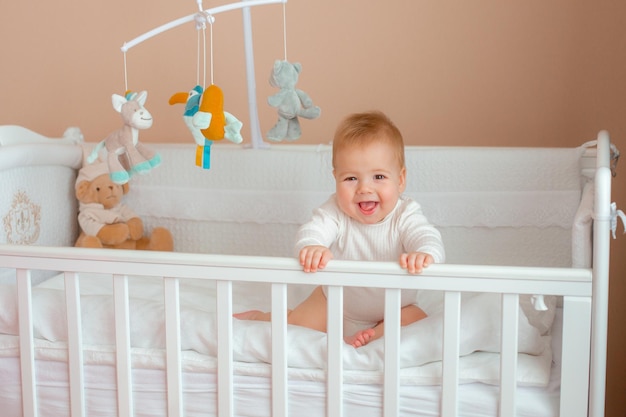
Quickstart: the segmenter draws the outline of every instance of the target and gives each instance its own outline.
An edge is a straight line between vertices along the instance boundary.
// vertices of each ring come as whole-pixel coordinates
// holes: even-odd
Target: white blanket
[[[500,296],[487,294],[464,294],[462,304],[460,380],[466,382],[497,383],[499,378],[500,314]],[[182,349],[184,349],[184,369],[202,371],[215,369],[217,348],[214,281],[182,280],[180,287]],[[134,364],[139,367],[162,368],[164,364],[165,331],[162,282],[159,278],[131,277],[129,284],[131,314],[130,321]],[[402,329],[401,360],[401,379],[404,384],[438,384],[441,376],[442,311],[439,294],[423,294],[421,298],[429,317]],[[114,363],[115,333],[113,318],[112,280],[108,276],[83,274],[80,281],[86,363]],[[34,332],[38,347],[37,356],[42,359],[65,360],[67,333],[64,321],[65,307],[62,276],[58,276],[33,288]],[[233,320],[234,356],[237,374],[268,375],[271,358],[271,332],[269,323]],[[518,382],[524,385],[546,385],[549,379],[551,362],[550,337],[531,324],[521,308],[519,326]],[[326,358],[326,334],[290,325],[288,335],[290,377],[323,380]],[[357,383],[378,383],[382,381],[383,355],[383,339],[357,349],[345,345],[343,355],[346,381]],[[233,310],[240,311],[252,308],[269,309],[269,287],[265,284],[236,284],[233,293]],[[18,335],[15,286],[3,284],[0,288],[0,334]],[[0,339],[0,356],[16,355],[16,338],[4,337]],[[310,288],[293,288],[290,305],[295,304]]]

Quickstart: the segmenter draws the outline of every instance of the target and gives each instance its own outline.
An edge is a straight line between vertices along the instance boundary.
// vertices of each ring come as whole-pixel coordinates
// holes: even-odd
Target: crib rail
[[[583,296],[590,296],[591,269],[585,268],[531,267],[480,265],[432,265],[422,274],[406,279],[407,273],[393,262],[360,262],[335,260],[325,270],[313,275],[304,273],[296,260],[292,258],[181,253],[143,252],[120,250],[113,251],[99,249],[2,245],[0,253],[0,262],[4,267],[19,269],[82,272],[146,276],[159,276],[201,279],[220,279],[236,282],[272,282],[284,284],[304,284],[433,290],[448,290],[503,293],[535,294],[539,291],[545,294]],[[359,282],[355,285],[353,277],[359,275]],[[387,276],[385,281],[379,280],[381,275]]]
[[[400,289],[442,290],[445,295],[441,416],[457,416],[458,402],[461,291],[502,293],[502,312],[500,415],[514,416],[516,408],[517,335],[519,294],[550,294],[564,297],[564,358],[580,365],[563,371],[562,384],[562,416],[586,416],[589,383],[589,351],[592,284],[592,271],[588,269],[484,266],[476,265],[433,265],[420,275],[408,277],[406,272],[394,263],[373,263],[333,261],[324,272],[305,274],[295,259],[124,251],[46,247],[2,246],[0,264],[17,270],[20,313],[21,352],[24,416],[37,416],[37,397],[34,393],[36,378],[34,368],[30,270],[65,271],[69,338],[72,415],[85,415],[85,400],[82,384],[80,301],[79,293],[80,273],[91,272],[111,274],[114,279],[119,416],[133,416],[131,353],[129,332],[128,281],[130,275],[163,277],[166,309],[168,416],[183,416],[180,338],[180,313],[178,301],[179,278],[217,279],[218,359],[218,415],[226,417],[237,413],[233,402],[232,285],[236,282],[272,282],[272,319],[272,416],[288,416],[287,354],[287,284],[329,284],[329,317],[341,316],[343,287],[355,285],[386,288],[384,382],[384,416],[400,416],[399,403]],[[340,320],[328,320],[327,416],[342,416],[342,324]]]

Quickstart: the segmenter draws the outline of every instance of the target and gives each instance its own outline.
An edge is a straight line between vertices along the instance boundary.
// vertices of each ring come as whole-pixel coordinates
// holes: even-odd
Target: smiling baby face
[[[406,171],[398,159],[397,153],[388,140],[372,140],[362,143],[344,147],[334,156],[334,173],[336,184],[336,196],[339,207],[350,217],[362,223],[369,224],[377,223],[384,219],[394,208],[400,196],[405,189]]]

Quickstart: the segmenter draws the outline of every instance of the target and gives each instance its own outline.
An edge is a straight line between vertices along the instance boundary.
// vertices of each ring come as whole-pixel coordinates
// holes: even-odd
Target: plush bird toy
[[[183,118],[197,145],[196,156],[196,165],[206,169],[210,169],[210,151],[213,141],[218,141],[225,138],[234,143],[241,143],[243,139],[240,132],[243,124],[233,115],[224,111],[224,98],[222,90],[212,83],[204,92],[201,86],[197,85],[188,93],[180,92],[173,95],[169,101],[170,105],[185,103],[185,110]]]
[[[194,125],[194,116],[198,113],[200,101],[203,91],[203,89],[199,84],[187,93],[182,92],[174,94],[169,100],[169,104],[172,105],[178,103],[185,103],[185,110],[183,114],[183,119],[191,133],[195,141],[199,146],[203,146],[205,138],[203,136],[199,126]],[[196,118],[195,123],[202,126],[207,125],[210,121],[210,116],[208,120],[199,120],[201,116],[200,115]]]

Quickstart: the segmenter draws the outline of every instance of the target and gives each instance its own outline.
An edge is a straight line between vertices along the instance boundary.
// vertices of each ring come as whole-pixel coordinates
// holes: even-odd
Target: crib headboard
[[[54,139],[48,138],[18,126],[0,126],[0,182],[2,186],[2,194],[0,198],[0,244],[13,244],[55,246],[71,246],[76,239],[78,230],[76,219],[77,213],[77,205],[74,193],[74,184],[76,173],[82,162],[82,148],[78,143],[83,139],[78,129],[68,129],[62,138]],[[15,273],[0,268],[0,282],[11,280]],[[46,278],[43,275],[32,277],[34,283]]]

